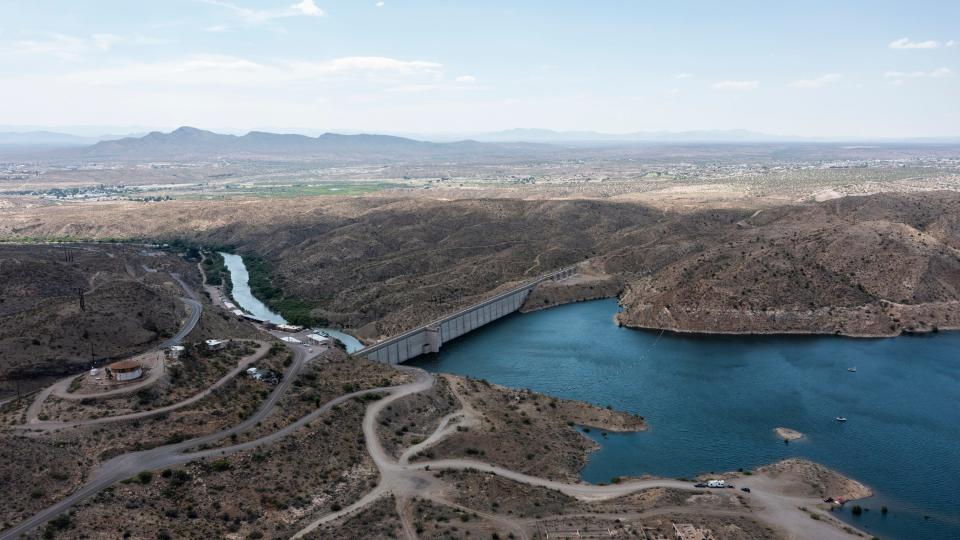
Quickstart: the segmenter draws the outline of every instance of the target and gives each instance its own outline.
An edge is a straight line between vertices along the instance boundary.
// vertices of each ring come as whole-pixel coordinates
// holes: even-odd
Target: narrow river
[[[287,324],[288,322],[282,315],[273,311],[261,301],[255,297],[249,286],[249,274],[241,256],[224,252],[220,252],[224,259],[225,265],[230,274],[232,286],[230,295],[239,307],[255,317],[277,324]],[[363,344],[355,337],[339,330],[327,328],[317,328],[346,345],[347,352],[354,352],[363,348]]]
[[[886,339],[854,339],[825,336],[683,336],[618,328],[611,319],[619,308],[615,300],[600,300],[509,316],[442,346],[440,353],[411,362],[430,371],[469,375],[512,387],[532,389],[565,398],[578,399],[646,416],[652,429],[636,434],[587,434],[601,445],[581,474],[589,482],[609,481],[613,476],[649,474],[668,477],[691,477],[699,473],[753,468],[789,457],[804,457],[831,467],[872,487],[878,495],[859,503],[870,510],[857,518],[847,504],[841,517],[881,538],[960,538],[960,353],[960,332]],[[805,439],[785,444],[772,432],[779,425],[806,433]]]

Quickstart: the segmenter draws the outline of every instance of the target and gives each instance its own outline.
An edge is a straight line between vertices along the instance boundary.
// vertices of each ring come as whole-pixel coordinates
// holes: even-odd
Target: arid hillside
[[[0,245],[0,380],[2,395],[12,392],[13,379],[24,379],[23,391],[45,379],[79,371],[93,360],[101,362],[137,352],[175,333],[185,313],[178,288],[162,270],[189,270],[190,266],[177,258],[160,252],[144,255],[132,247],[81,245],[62,248],[52,246]],[[79,301],[83,291],[83,306]]]
[[[852,197],[819,204],[760,212],[737,223],[712,244],[706,244],[631,281],[621,301],[625,308],[619,319],[625,325],[682,331],[755,333],[766,332],[831,333],[864,336],[960,328],[960,196],[942,193],[919,196],[894,196]],[[608,261],[607,271],[637,271],[638,265]]]
[[[634,203],[585,200],[458,199],[454,200],[368,198],[276,200],[176,201],[155,204],[105,203],[14,209],[0,213],[0,236],[182,239],[210,246],[224,246],[263,259],[270,268],[274,286],[308,303],[317,318],[350,328],[369,338],[396,333],[489,294],[493,289],[569,264],[587,260],[594,269],[624,281],[622,323],[630,326],[706,332],[806,332],[879,335],[960,327],[960,195],[952,191],[920,194],[885,194],[763,209],[711,209],[677,214]]]

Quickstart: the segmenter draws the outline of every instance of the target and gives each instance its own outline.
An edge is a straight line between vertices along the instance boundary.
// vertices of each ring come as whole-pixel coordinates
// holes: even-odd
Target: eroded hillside
[[[622,323],[630,326],[706,332],[806,332],[877,335],[960,327],[960,195],[954,192],[853,197],[765,209],[713,209],[684,213],[670,212],[633,203],[589,200],[432,199],[389,198],[197,201],[176,201],[147,205],[123,202],[9,210],[0,215],[0,234],[7,237],[50,236],[181,239],[209,246],[226,246],[267,261],[275,287],[308,303],[317,319],[349,328],[368,338],[394,334],[486,296],[493,290],[562,266],[588,260],[593,268],[624,281]]]
[[[106,245],[58,247],[54,246],[0,245],[0,379],[3,393],[12,392],[13,380],[24,380],[21,390],[26,390],[46,379],[78,371],[95,361],[99,363],[137,352],[175,333],[185,315],[185,307],[178,297],[182,292],[163,270],[188,273],[192,266],[179,259],[160,252]]]

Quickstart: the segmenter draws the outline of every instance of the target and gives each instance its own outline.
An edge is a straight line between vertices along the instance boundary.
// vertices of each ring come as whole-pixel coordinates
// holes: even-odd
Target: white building
[[[205,341],[207,349],[213,351],[220,350],[225,348],[227,341],[225,340],[209,339]]]
[[[233,310],[236,309],[236,305],[228,301],[224,301],[224,307],[229,310]]]
[[[281,340],[288,343],[296,344],[300,344],[303,342],[302,341],[294,337],[290,336],[285,336],[281,338]]]
[[[280,331],[289,332],[293,333],[298,332],[304,328],[302,326],[287,324],[279,324],[274,327]]]
[[[172,345],[168,350],[168,354],[169,358],[173,359],[177,359],[185,352],[185,347],[180,345]]]
[[[143,374],[141,365],[137,362],[132,360],[123,360],[109,365],[108,368],[110,373],[116,381],[128,381],[140,378]]]
[[[305,337],[318,345],[324,345],[329,344],[330,338],[323,336],[319,334],[310,334]]]

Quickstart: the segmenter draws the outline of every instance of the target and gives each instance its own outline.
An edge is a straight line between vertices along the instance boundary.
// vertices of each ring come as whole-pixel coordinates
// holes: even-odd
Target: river
[[[220,252],[224,259],[225,265],[230,274],[232,287],[230,295],[236,304],[243,310],[257,318],[277,324],[287,324],[288,322],[282,315],[273,311],[261,301],[255,297],[249,286],[249,274],[241,256],[224,252]],[[342,342],[346,347],[347,352],[351,353],[363,348],[363,344],[355,337],[339,330],[327,328],[318,328],[322,331]]]
[[[588,434],[601,445],[581,474],[589,482],[609,481],[613,476],[649,474],[670,477],[691,477],[699,473],[752,468],[789,457],[804,457],[828,466],[869,485],[877,495],[859,503],[870,510],[859,517],[851,516],[849,504],[840,517],[880,538],[960,538],[960,377],[960,332],[886,339],[855,339],[827,336],[687,336],[618,328],[612,318],[619,308],[614,299],[567,305],[533,313],[511,315],[443,346],[440,353],[411,362],[430,371],[468,375],[511,387],[529,388],[552,395],[606,405],[645,416],[652,428],[646,432],[627,434]],[[785,445],[772,431],[779,426],[800,430],[807,438]],[[837,415],[849,418],[845,424],[835,421]],[[882,505],[890,508],[887,516],[880,513]]]

